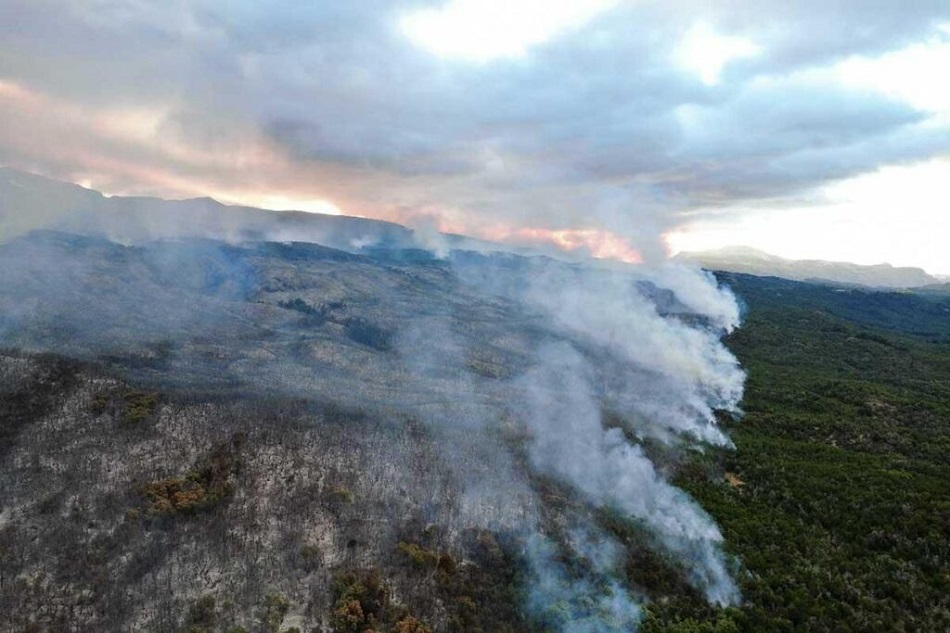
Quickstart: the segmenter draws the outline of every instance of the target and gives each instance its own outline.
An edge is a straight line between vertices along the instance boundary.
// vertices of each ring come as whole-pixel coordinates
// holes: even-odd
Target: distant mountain
[[[750,247],[740,246],[732,246],[719,249],[699,252],[681,252],[675,258],[696,263],[707,269],[756,275],[780,277],[793,280],[823,282],[844,285],[857,285],[882,288],[912,288],[939,284],[940,280],[915,267],[895,267],[888,264],[866,265],[818,260],[788,260]]]
[[[394,223],[355,217],[325,215],[295,211],[269,211],[255,208],[224,205],[210,198],[171,200],[149,197],[109,197],[91,189],[0,166],[0,239],[7,239],[41,228],[90,235],[99,235],[124,243],[197,236],[230,241],[307,241],[347,250],[357,250],[365,246],[408,247],[415,244],[412,230]]]
[[[547,253],[544,249],[505,246],[466,236],[439,233],[433,229],[417,230],[391,222],[351,216],[338,216],[298,211],[274,211],[251,207],[226,205],[208,197],[178,200],[168,200],[155,197],[107,196],[94,190],[34,174],[0,166],[0,241],[17,237],[38,229],[45,229],[106,238],[123,244],[142,243],[163,239],[202,238],[232,242],[264,241],[317,243],[340,250],[370,254],[383,250],[391,255],[398,252],[405,256],[411,249],[422,249],[442,254],[451,249],[466,249],[481,252],[502,251],[527,255]]]

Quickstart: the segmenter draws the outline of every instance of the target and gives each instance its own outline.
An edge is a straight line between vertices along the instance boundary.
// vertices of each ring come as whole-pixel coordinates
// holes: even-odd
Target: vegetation
[[[324,324],[327,320],[332,308],[328,306],[313,307],[298,297],[291,300],[278,302],[279,307],[298,312],[305,316],[307,324],[317,326]]]
[[[446,630],[468,633],[486,631],[513,632],[542,631],[539,626],[527,617],[524,607],[524,562],[518,554],[523,543],[519,539],[483,530],[468,529],[463,536],[464,558],[446,551],[440,551],[436,545],[442,539],[438,529],[430,527],[415,532],[420,542],[399,542],[396,547],[397,563],[403,566],[406,576],[403,584],[413,596],[412,607],[427,613],[434,608],[446,612]]]
[[[727,341],[749,374],[742,420],[727,423],[737,449],[698,455],[680,469],[678,480],[715,518],[722,528],[727,548],[743,564],[739,579],[745,602],[738,608],[713,611],[687,590],[650,604],[643,631],[950,631],[950,346],[940,338],[950,323],[945,306],[929,298],[930,312],[919,312],[921,298],[893,293],[869,293],[729,274],[729,282],[748,305],[745,325]]]
[[[440,558],[438,552],[427,550],[414,543],[399,542],[396,549],[405,554],[414,565],[420,568],[430,567],[435,568],[438,563]]]
[[[158,392],[130,390],[125,390],[119,393],[103,392],[94,396],[89,406],[90,412],[97,416],[107,413],[117,416],[119,420],[128,425],[137,425],[151,418],[158,408],[160,398]]]
[[[290,603],[285,597],[278,593],[273,591],[266,594],[258,613],[258,622],[262,631],[266,633],[277,633],[290,607]]]
[[[523,542],[508,534],[429,524],[449,506],[433,506],[428,491],[441,489],[444,474],[429,449],[425,432],[325,404],[274,396],[241,399],[185,375],[190,391],[138,379],[134,388],[87,365],[59,358],[10,352],[0,358],[9,379],[0,390],[0,611],[10,616],[0,630],[288,631],[329,622],[333,630],[384,633],[543,631],[558,615],[532,620],[527,614]],[[647,441],[643,446],[714,518],[722,529],[744,600],[736,608],[711,608],[641,526],[605,511],[595,518],[627,548],[623,572],[630,590],[646,601],[643,632],[950,631],[950,297],[874,293],[731,275],[726,278],[746,304],[745,325],[727,340],[749,375],[742,419],[722,419],[737,447],[700,453]],[[558,542],[558,512],[590,512],[582,501],[538,477],[547,537]],[[391,448],[389,477],[366,477]],[[558,562],[582,579],[587,570],[566,554]],[[302,301],[288,308],[305,314],[311,308]],[[212,447],[195,460],[194,447]]]
[[[333,630],[338,633],[363,633],[370,631],[377,633],[431,633],[431,629],[409,613],[405,608],[395,605],[392,601],[390,588],[382,579],[378,571],[372,570],[361,574],[347,573],[338,575],[333,582],[334,603],[332,622]]]
[[[122,417],[123,421],[129,424],[136,424],[145,420],[151,416],[157,408],[158,402],[158,394],[153,392],[133,392],[124,396],[123,400]]]
[[[355,317],[347,319],[344,325],[346,336],[351,340],[357,343],[370,347],[379,351],[386,351],[392,349],[392,333],[362,318]]]
[[[244,434],[238,434],[228,443],[216,446],[208,457],[183,476],[167,478],[150,482],[143,486],[142,491],[147,501],[147,510],[150,515],[171,516],[182,514],[190,514],[213,507],[231,495],[234,490],[233,478],[241,467],[240,451],[244,443]]]
[[[75,388],[77,381],[77,373],[81,365],[76,361],[50,355],[37,357],[41,368],[16,388],[9,389],[4,385],[0,385],[0,458],[4,457],[14,445],[17,438],[26,426],[55,409],[57,395]],[[21,355],[16,352],[4,351],[16,358]]]
[[[351,503],[354,497],[353,493],[348,488],[340,486],[332,489],[329,494],[330,502],[336,504],[342,504]]]

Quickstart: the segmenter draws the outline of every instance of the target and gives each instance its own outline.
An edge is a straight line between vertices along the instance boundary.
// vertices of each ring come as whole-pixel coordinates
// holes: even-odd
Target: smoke
[[[709,601],[723,606],[737,601],[738,594],[719,549],[722,537],[712,520],[682,492],[663,480],[654,465],[639,446],[631,445],[619,428],[604,429],[600,404],[592,393],[593,367],[569,344],[552,344],[541,350],[538,365],[522,378],[526,394],[524,413],[531,435],[530,455],[532,466],[539,472],[553,477],[573,488],[598,507],[619,510],[625,515],[641,521],[684,566],[693,584],[703,591]]]
[[[712,605],[730,605],[740,600],[720,532],[711,517],[668,479],[669,464],[643,448],[649,442],[678,451],[731,444],[717,423],[717,411],[737,413],[745,375],[720,339],[740,323],[736,299],[707,273],[677,264],[627,265],[458,250],[459,242],[420,224],[413,233],[400,227],[340,217],[329,224],[293,216],[222,208],[210,202],[111,201],[85,192],[77,203],[66,186],[56,213],[35,222],[69,229],[90,218],[83,233],[103,231],[114,240],[132,240],[132,245],[59,234],[34,234],[0,245],[0,339],[2,343],[96,357],[106,354],[138,355],[135,367],[153,377],[190,384],[212,382],[358,407],[392,420],[413,419],[425,424],[453,478],[454,499],[437,503],[429,519],[447,525],[450,533],[472,525],[521,533],[528,565],[529,608],[552,629],[568,632],[631,630],[642,616],[644,596],[625,576],[626,547],[603,525],[602,516],[613,516],[640,531]],[[25,219],[24,210],[48,201],[48,185],[17,177],[17,196],[4,202],[3,217]],[[543,491],[550,484],[572,499],[568,508],[553,504]],[[347,249],[348,254],[313,244],[273,244],[266,239],[301,239]],[[11,229],[15,235],[31,228],[25,220]],[[438,259],[419,253],[419,248],[433,250]]]
[[[535,536],[529,540],[526,552],[530,567],[529,574],[531,584],[528,600],[528,606],[544,624],[551,628],[568,633],[603,633],[634,630],[642,616],[642,611],[619,583],[608,579],[603,568],[599,568],[597,581],[572,579],[570,573],[558,559],[558,548],[549,540],[541,536]],[[587,543],[589,561],[599,562],[605,554],[609,556],[612,544],[604,545]]]
[[[427,422],[441,433],[464,432],[447,446],[472,451],[472,433],[481,434],[497,419],[509,420],[525,433],[526,477],[552,479],[590,507],[594,513],[572,513],[570,534],[556,541],[542,536],[550,522],[530,514],[524,517],[537,523],[521,525],[531,535],[526,552],[531,571],[530,608],[549,626],[560,631],[630,631],[643,613],[637,597],[626,587],[623,572],[624,548],[603,531],[594,517],[608,511],[647,531],[655,543],[712,605],[734,605],[741,599],[722,548],[723,537],[712,519],[687,494],[666,480],[662,466],[651,460],[639,442],[648,437],[676,447],[729,446],[731,442],[717,426],[716,410],[738,413],[745,375],[720,338],[739,324],[739,313],[734,296],[707,273],[679,265],[620,267],[454,251],[449,258],[462,286],[520,307],[537,334],[529,340],[530,362],[502,386],[480,380],[463,370],[463,348],[479,344],[450,327],[429,325],[402,350],[420,375],[430,367],[456,366],[467,378],[452,415],[426,416]],[[569,554],[588,572],[576,574],[560,561]],[[472,398],[479,399],[481,411],[467,417],[460,409],[470,407]],[[439,348],[447,339],[457,358],[448,361]],[[605,425],[608,410],[618,423]],[[463,472],[459,478],[469,480],[478,473]],[[523,324],[510,323],[513,331]]]
[[[617,511],[645,526],[684,569],[689,579],[715,605],[735,604],[740,597],[721,550],[722,536],[712,520],[687,495],[666,481],[639,445],[631,443],[628,436],[729,445],[729,441],[716,425],[715,408],[736,412],[745,379],[735,359],[720,342],[721,335],[738,325],[738,310],[732,294],[717,286],[709,274],[676,266],[621,271],[592,269],[539,258],[506,276],[504,266],[462,265],[461,275],[470,282],[519,301],[543,314],[547,323],[566,340],[543,343],[538,350],[535,365],[517,380],[524,395],[516,411],[528,428],[531,469],[567,485],[596,507]],[[592,587],[586,578],[571,582],[550,559],[550,546],[529,549],[538,588],[533,594],[535,603],[563,601],[565,592],[572,596],[568,603],[589,603]],[[608,574],[608,587],[596,599],[618,607],[628,620],[638,610]],[[588,547],[576,552],[603,572],[620,556],[615,547]],[[560,630],[627,630],[622,626],[595,624],[574,614],[564,620]],[[604,407],[620,412],[625,428],[604,428]]]

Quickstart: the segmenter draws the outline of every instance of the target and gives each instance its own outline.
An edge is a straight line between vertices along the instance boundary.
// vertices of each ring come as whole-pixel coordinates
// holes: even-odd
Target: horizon
[[[849,265],[865,267],[890,267],[896,269],[913,269],[920,270],[938,280],[950,280],[950,273],[946,274],[936,273],[919,266],[896,265],[886,261],[863,263],[841,260],[832,260],[817,258],[789,258],[745,244],[727,244],[702,250],[669,250],[665,256],[671,259],[686,255],[693,256],[715,255],[730,251],[743,250],[793,263],[818,262],[837,265]],[[382,222],[393,222],[364,216],[351,216],[336,212],[331,213],[294,208],[274,209],[224,202],[209,196],[173,198],[164,198],[156,196],[147,196],[155,199],[170,202],[181,202],[207,200],[226,208],[242,208],[271,213],[294,213],[314,215],[328,215],[338,217],[371,220]],[[524,243],[507,243],[500,241],[484,240],[502,247],[507,246],[515,248],[539,248],[541,253],[553,253],[560,252],[566,255],[584,255],[577,249],[565,248],[556,242]],[[101,195],[105,198],[128,198],[134,196],[117,195],[99,191],[88,184],[59,180],[42,174],[17,169],[8,165],[0,165],[0,169],[6,169],[60,183],[73,185]],[[475,236],[458,233],[443,233],[443,234],[478,240]],[[418,228],[411,225],[394,222],[400,226],[412,230]],[[614,259],[610,257],[601,257],[587,255],[596,259]]]
[[[15,0],[8,8],[0,42],[0,164],[118,195],[216,199],[223,204],[373,218],[516,245],[543,244],[623,261],[655,260],[676,252],[744,245],[786,258],[919,267],[934,275],[950,275],[950,253],[932,236],[950,233],[950,89],[937,79],[950,64],[950,9],[938,2],[892,7],[767,4],[741,8],[700,1],[673,5],[617,1],[395,2],[382,10],[361,3],[304,7],[290,3],[261,8],[212,2],[160,8],[117,2],[109,13],[68,2],[57,11],[38,12],[30,2]]]

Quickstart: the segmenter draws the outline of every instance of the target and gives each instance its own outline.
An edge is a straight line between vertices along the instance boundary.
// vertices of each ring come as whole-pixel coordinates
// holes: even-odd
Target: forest
[[[745,602],[741,607],[715,613],[687,594],[651,606],[643,631],[941,631],[950,628],[950,349],[945,335],[950,324],[950,304],[945,297],[848,289],[725,273],[719,275],[747,304],[744,325],[727,341],[748,373],[743,418],[725,422],[737,448],[697,456],[678,475],[679,482],[720,522],[728,548],[741,562],[740,582]]]

